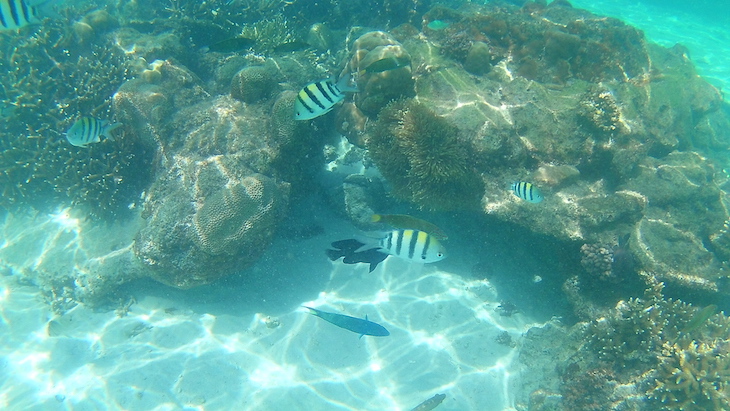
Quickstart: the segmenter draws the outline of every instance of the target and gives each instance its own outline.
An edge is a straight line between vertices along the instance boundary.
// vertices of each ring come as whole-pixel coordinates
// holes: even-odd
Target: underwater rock
[[[380,31],[374,31],[363,34],[355,41],[352,47],[351,57],[347,67],[342,75],[357,74],[357,87],[360,92],[356,94],[354,100],[355,104],[360,111],[369,117],[374,117],[388,102],[401,97],[412,97],[415,93],[411,69],[411,56],[403,46],[388,33]]]
[[[259,66],[250,66],[242,69],[234,76],[231,82],[231,96],[236,99],[248,103],[255,103],[274,94],[277,90],[278,85],[274,74],[275,72],[271,67]]]
[[[288,184],[276,184],[272,179],[246,169],[241,160],[234,155],[221,155],[198,161],[187,161],[183,158],[151,187],[145,199],[143,216],[147,222],[139,232],[134,245],[134,253],[150,272],[151,277],[163,283],[180,288],[187,288],[210,283],[233,272],[237,272],[256,261],[270,243],[288,200]],[[184,178],[178,178],[181,172]]]
[[[169,61],[156,63],[154,70],[160,73],[159,83],[153,84],[142,78],[128,80],[118,88],[112,99],[113,109],[119,122],[128,125],[137,138],[142,141],[144,145],[155,150],[167,147],[171,142],[172,136],[167,132],[173,113],[182,108],[193,104],[208,97],[208,93],[203,89],[195,75],[186,68]]]
[[[307,35],[307,44],[321,52],[326,52],[333,46],[333,34],[326,24],[320,23],[315,23],[310,28]]]
[[[271,107],[267,104],[245,104],[226,94],[181,106],[163,127],[174,137],[163,143],[162,150],[168,155],[158,179],[147,192],[143,205],[145,225],[138,233],[134,249],[136,255],[150,271],[152,278],[174,287],[187,288],[209,283],[234,272],[238,272],[256,261],[270,243],[288,204],[290,184],[273,178],[287,174],[276,170],[277,159],[285,157],[286,143],[302,143],[293,137],[299,130],[304,139],[308,131],[298,129],[288,110],[287,116],[292,123],[282,123],[276,114],[270,127]],[[302,161],[299,168],[305,169]]]
[[[636,241],[636,247],[631,248],[642,267],[652,272],[658,280],[688,289],[707,292],[718,292],[716,281],[722,274],[719,262],[713,253],[706,249],[701,239],[692,231],[680,229],[670,222],[659,219],[644,218],[636,226],[633,236]]]
[[[491,55],[489,46],[486,43],[477,41],[471,44],[464,63],[465,70],[476,75],[483,75],[487,73],[491,70]]]

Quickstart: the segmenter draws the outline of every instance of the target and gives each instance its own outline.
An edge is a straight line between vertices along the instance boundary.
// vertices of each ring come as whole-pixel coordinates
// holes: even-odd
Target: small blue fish
[[[510,188],[515,195],[520,198],[531,203],[538,203],[542,201],[543,197],[539,190],[532,184],[528,182],[513,182]]]
[[[315,118],[325,114],[332,110],[336,104],[344,99],[346,92],[359,92],[356,88],[347,85],[349,79],[346,75],[336,83],[331,80],[323,80],[307,84],[298,94],[295,103],[294,118],[297,120],[307,120]]]
[[[111,124],[107,121],[89,117],[82,117],[73,124],[66,133],[66,137],[70,144],[79,147],[86,147],[88,144],[100,142],[102,136],[113,140],[109,133],[121,125],[118,123]]]
[[[360,335],[360,339],[363,335],[378,336],[388,336],[390,335],[389,331],[382,326],[367,319],[367,314],[364,320],[362,319],[340,314],[324,312],[310,307],[305,307],[314,315],[323,319],[328,322],[337,326],[356,333]]]
[[[40,14],[53,14],[45,9],[57,0],[50,0],[33,2],[26,0],[0,0],[0,31],[7,30],[17,30],[28,25],[40,23],[41,19]]]

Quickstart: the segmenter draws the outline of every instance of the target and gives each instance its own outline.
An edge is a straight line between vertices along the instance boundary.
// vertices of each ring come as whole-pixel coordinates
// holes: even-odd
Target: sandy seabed
[[[471,280],[438,269],[438,265],[422,265],[390,257],[369,274],[367,265],[346,265],[338,261],[326,264],[330,271],[314,300],[288,301],[291,306],[305,305],[374,321],[388,328],[390,337],[359,336],[298,309],[274,317],[266,313],[240,312],[236,307],[211,309],[186,303],[184,299],[151,294],[140,296],[127,315],[119,317],[115,312],[97,312],[78,305],[60,317],[53,314],[35,286],[22,284],[17,275],[0,276],[0,408],[16,410],[91,410],[114,409],[137,410],[409,410],[436,394],[447,395],[437,410],[514,410],[515,392],[521,381],[517,361],[522,333],[534,325],[522,313],[502,317],[497,309],[500,299],[487,280]],[[288,258],[280,258],[276,269],[268,262],[267,269],[281,272],[316,269],[306,264],[294,267]],[[513,345],[496,342],[506,331],[512,339]],[[42,221],[48,235],[57,237],[46,221]],[[48,244],[40,235],[32,241]],[[319,268],[326,258],[318,253]]]

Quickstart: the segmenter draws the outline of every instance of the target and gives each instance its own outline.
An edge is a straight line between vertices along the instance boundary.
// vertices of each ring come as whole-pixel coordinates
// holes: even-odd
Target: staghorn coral
[[[459,131],[450,122],[414,100],[403,99],[392,102],[381,111],[377,121],[368,135],[367,146],[371,156],[384,176],[393,186],[393,194],[397,197],[408,200],[426,209],[467,209],[478,205],[483,193],[483,188],[480,176],[470,167],[469,146],[459,138]]]
[[[633,298],[619,302],[609,314],[591,322],[589,329],[589,346],[594,349],[599,359],[614,364],[617,370],[633,368],[637,373],[658,366],[657,355],[664,343],[678,337],[681,329],[690,322],[695,311],[691,305],[678,300],[664,299],[661,294],[663,284],[657,283],[645,291],[644,298]]]
[[[112,43],[110,37],[94,37],[91,42],[75,44],[71,33],[54,21],[47,21],[31,35],[18,37],[14,48],[0,51],[0,84],[6,85],[0,95],[3,103],[14,106],[13,121],[3,121],[0,127],[0,186],[3,196],[0,207],[11,210],[29,205],[42,210],[56,207],[59,203],[81,207],[94,217],[109,218],[123,211],[149,182],[148,168],[143,165],[149,162],[151,153],[140,148],[138,142],[129,138],[124,131],[117,132],[123,136],[115,141],[105,141],[82,151],[69,146],[63,137],[63,133],[81,114],[110,119],[110,103],[113,92],[128,76],[125,63],[130,58]]]
[[[649,397],[661,410],[683,410],[687,411],[724,410],[730,409],[730,350],[730,340],[725,339],[720,341],[699,342],[694,340],[681,343],[665,343],[661,351],[660,364],[653,373],[654,387],[647,392]]]

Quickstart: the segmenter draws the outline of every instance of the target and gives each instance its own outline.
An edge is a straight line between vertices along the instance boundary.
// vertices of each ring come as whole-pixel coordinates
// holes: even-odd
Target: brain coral
[[[196,213],[194,217],[194,241],[205,252],[215,255],[225,254],[234,255],[246,244],[267,243],[273,233],[271,227],[276,226],[277,212],[276,202],[278,190],[275,183],[268,177],[258,174],[245,177],[240,181],[224,187],[206,199],[203,205]]]

